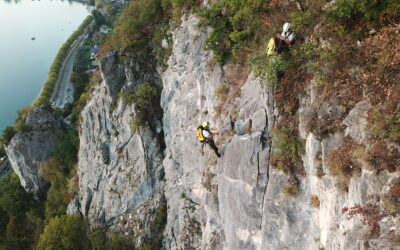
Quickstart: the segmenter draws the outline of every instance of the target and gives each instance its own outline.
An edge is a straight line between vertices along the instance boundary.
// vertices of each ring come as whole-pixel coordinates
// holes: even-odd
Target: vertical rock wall
[[[368,101],[359,103],[347,116],[343,123],[345,130],[320,138],[312,133],[311,120],[316,117],[343,115],[340,106],[317,102],[318,89],[312,81],[308,85],[307,94],[302,97],[298,116],[300,135],[304,145],[303,159],[304,173],[299,179],[299,196],[289,197],[281,191],[288,182],[289,176],[269,166],[271,147],[271,131],[279,114],[272,97],[274,91],[264,80],[257,77],[242,65],[220,67],[212,62],[212,53],[203,49],[206,35],[198,30],[196,16],[189,15],[183,17],[181,25],[172,33],[173,49],[166,68],[159,75],[147,73],[141,63],[132,61],[123,71],[129,79],[123,88],[134,88],[143,81],[151,80],[163,86],[161,105],[164,112],[162,123],[155,126],[155,130],[145,129],[139,134],[132,132],[129,124],[134,115],[134,108],[118,99],[118,73],[121,69],[111,56],[102,63],[103,81],[93,87],[88,103],[83,111],[80,135],[81,143],[79,154],[79,196],[70,204],[69,213],[81,213],[88,217],[93,225],[112,224],[115,231],[131,234],[143,231],[152,231],[148,222],[154,214],[155,208],[161,204],[165,195],[167,207],[167,223],[164,233],[164,248],[170,249],[362,249],[367,246],[373,249],[391,249],[392,243],[387,240],[399,226],[398,215],[386,216],[381,222],[381,234],[373,239],[366,237],[370,233],[360,217],[349,218],[342,208],[367,204],[369,195],[386,193],[390,184],[398,175],[385,172],[376,173],[364,170],[350,181],[348,193],[341,193],[336,186],[337,180],[329,174],[327,156],[342,144],[345,136],[351,136],[356,143],[367,144],[365,112],[368,108]],[[218,159],[207,144],[203,149],[195,135],[195,129],[204,121],[209,121],[212,129],[219,131],[215,139],[222,157]],[[321,206],[315,208],[309,201],[312,196],[318,197]],[[165,149],[159,138],[164,135]],[[161,181],[165,170],[165,183]]]
[[[273,125],[273,106],[271,98],[266,89],[255,76],[240,68],[213,66],[211,52],[203,50],[205,34],[198,31],[197,20],[193,15],[184,18],[182,24],[173,34],[173,53],[168,62],[169,67],[162,74],[163,83],[162,104],[164,111],[163,123],[166,140],[166,155],[164,162],[167,184],[165,192],[168,203],[167,248],[177,249],[189,247],[207,249],[261,249],[262,238],[261,225],[263,215],[264,195],[268,181],[268,167],[269,145],[265,143],[268,136],[268,127]],[[196,127],[204,121],[209,121],[212,129],[218,129],[221,133],[215,138],[223,156],[218,159],[207,144],[204,149],[206,154],[201,155],[201,145],[195,135]],[[221,99],[214,94],[223,82],[236,85],[237,90],[221,108]],[[218,105],[221,112],[215,111]]]
[[[154,212],[162,201],[162,161],[163,157],[161,140],[159,141],[157,132],[144,128],[138,133],[134,132],[129,125],[135,114],[133,104],[125,104],[117,95],[121,90],[130,87],[134,88],[139,84],[147,80],[155,80],[154,76],[141,71],[139,62],[133,62],[123,68],[115,62],[117,55],[105,58],[101,64],[102,80],[92,87],[88,101],[81,115],[79,161],[78,165],[79,187],[79,195],[71,203],[69,207],[69,213],[80,213],[88,217],[93,226],[104,225],[113,225],[115,231],[130,234],[145,235],[144,231],[150,228],[140,228],[140,223],[144,223],[154,217]],[[131,68],[136,66],[136,70],[133,74]],[[127,80],[122,76],[127,73]]]
[[[26,132],[19,132],[14,136],[6,147],[6,151],[11,165],[21,181],[21,184],[27,192],[32,192],[37,197],[43,195],[47,190],[49,183],[40,176],[42,165],[50,156],[57,144],[63,138],[62,123],[60,118],[53,112],[43,107],[39,107],[29,114],[26,120],[26,125],[28,128]]]
[[[366,205],[370,195],[387,193],[389,185],[399,174],[377,173],[365,170],[351,180],[348,193],[340,192],[336,186],[337,180],[329,174],[327,159],[329,153],[341,145],[344,137],[348,135],[358,143],[367,144],[365,112],[369,108],[366,101],[359,103],[348,115],[344,121],[345,131],[332,134],[320,139],[310,131],[310,119],[315,113],[320,118],[326,115],[340,116],[341,108],[330,103],[317,103],[318,88],[312,81],[309,85],[307,95],[303,97],[299,114],[299,131],[304,143],[303,161],[305,173],[299,180],[300,194],[293,198],[282,193],[282,188],[288,183],[289,175],[269,167],[270,145],[270,131],[279,115],[271,97],[273,91],[263,80],[233,66],[214,66],[210,52],[203,50],[205,35],[196,29],[197,19],[193,16],[185,16],[180,26],[173,33],[173,52],[168,62],[168,69],[162,73],[163,84],[162,105],[164,112],[163,124],[166,141],[166,156],[163,162],[166,174],[166,186],[165,193],[168,203],[168,222],[165,233],[167,249],[365,249],[363,247],[390,249],[395,246],[388,240],[394,229],[399,227],[398,215],[387,216],[381,223],[381,235],[374,239],[368,238],[369,228],[363,224],[360,215],[350,219],[343,209],[357,204]],[[207,145],[203,156],[201,152],[201,144],[196,140],[195,129],[203,121],[209,121],[212,127],[224,132],[215,138],[223,157],[218,159]],[[226,93],[228,101],[217,98],[222,82],[229,83],[231,89],[238,88],[237,93]],[[320,201],[319,210],[310,203],[310,196],[317,196]]]
[[[166,68],[157,73],[152,58],[134,58],[123,66],[116,55],[109,55],[101,64],[101,81],[92,86],[87,103],[81,114],[79,160],[78,165],[79,191],[68,207],[68,214],[80,213],[88,218],[92,226],[110,225],[112,231],[135,236],[137,247],[151,238],[153,222],[159,207],[167,205],[167,219],[163,244],[166,249],[285,249],[397,249],[389,239],[398,233],[400,219],[398,214],[386,214],[379,224],[381,233],[373,236],[360,215],[349,218],[343,209],[368,203],[372,195],[381,195],[388,191],[391,183],[400,177],[399,173],[375,172],[362,169],[358,175],[351,178],[347,192],[340,192],[337,187],[337,180],[329,174],[328,155],[343,144],[347,135],[359,144],[368,145],[367,121],[365,117],[370,106],[367,99],[357,104],[347,115],[342,124],[345,129],[323,137],[316,135],[311,120],[327,117],[334,119],[345,115],[342,107],[334,102],[318,102],[318,89],[314,81],[308,83],[306,95],[302,96],[298,115],[300,136],[305,147],[302,154],[304,173],[299,178],[299,194],[294,197],[287,196],[281,191],[291,177],[269,166],[271,150],[271,131],[280,115],[272,98],[274,89],[263,79],[257,77],[243,65],[227,65],[222,67],[213,63],[211,51],[203,50],[207,33],[199,31],[195,15],[186,15],[177,29],[172,32],[173,49]],[[38,109],[29,115],[27,123],[31,128],[30,132],[17,134],[6,148],[9,159],[26,190],[38,193],[48,184],[39,177],[41,163],[47,159],[62,135],[60,121],[52,116],[44,109]],[[120,93],[127,89],[134,90],[146,80],[162,86],[161,106],[164,112],[162,122],[154,119],[151,128],[142,128],[139,134],[133,131],[130,124],[135,115],[134,105],[123,102]],[[216,134],[215,140],[222,157],[218,158],[208,145],[202,146],[195,136],[195,130],[204,121],[209,121]],[[310,197],[318,197],[319,207],[310,203]]]

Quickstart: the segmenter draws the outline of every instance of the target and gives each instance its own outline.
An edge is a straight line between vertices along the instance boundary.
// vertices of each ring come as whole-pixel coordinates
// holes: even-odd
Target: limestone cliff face
[[[15,172],[18,176],[20,178],[21,184],[27,192],[32,192],[38,197],[45,191],[48,186],[48,182],[40,176],[42,163],[47,160],[58,143],[62,138],[64,134],[62,130],[62,121],[55,113],[41,106],[29,114],[26,120],[26,124],[29,128],[29,132],[19,132],[14,136],[6,147],[8,158]]]
[[[163,122],[167,148],[164,163],[167,184],[165,191],[169,206],[167,232],[168,243],[167,248],[174,249],[187,248],[192,246],[204,249],[220,249],[225,247],[229,249],[261,248],[262,241],[261,224],[263,216],[264,196],[268,179],[268,165],[269,145],[263,142],[268,135],[268,127],[273,125],[273,105],[267,90],[254,75],[239,67],[233,68],[216,66],[212,67],[212,54],[202,49],[206,34],[200,33],[196,27],[197,19],[189,15],[175,32],[173,37],[174,43],[173,54],[168,61],[169,67],[162,75],[163,84],[162,106],[164,110]],[[221,132],[216,141],[223,155],[219,160],[206,144],[205,155],[201,155],[201,146],[193,132],[202,121],[209,121],[212,127]],[[224,81],[237,91],[230,94],[224,105],[215,93]],[[218,105],[220,110],[215,111]]]
[[[154,76],[144,74],[137,78],[133,74],[129,74],[131,67],[135,67],[135,63],[122,67],[115,62],[115,56],[110,56],[101,63],[102,81],[93,86],[89,100],[81,114],[79,162],[78,161],[79,195],[71,203],[68,209],[68,213],[80,213],[87,217],[93,226],[106,225],[115,225],[115,231],[126,233],[139,233],[135,221],[146,221],[148,217],[153,218],[153,210],[159,206],[162,201],[162,141],[159,141],[157,133],[146,128],[142,129],[140,134],[133,132],[130,126],[130,122],[134,115],[134,109],[132,105],[126,104],[117,97],[121,83],[121,75],[128,73],[126,84],[122,84],[123,88],[134,87],[147,79],[154,79]],[[140,71],[139,64],[136,64],[136,76]],[[124,221],[122,226],[117,223]],[[144,227],[139,230],[146,230]]]
[[[384,172],[376,173],[363,169],[358,177],[351,178],[348,193],[340,192],[336,186],[336,179],[328,174],[327,157],[330,152],[340,146],[348,134],[359,144],[368,144],[365,115],[368,108],[368,101],[359,102],[348,114],[343,123],[345,130],[320,139],[310,131],[310,115],[316,113],[320,120],[326,115],[339,116],[342,108],[328,103],[319,103],[316,98],[318,89],[315,83],[310,82],[307,94],[302,99],[299,115],[299,130],[305,145],[303,154],[304,172],[299,180],[300,194],[296,197],[288,197],[282,193],[282,189],[288,182],[289,176],[269,166],[270,152],[270,133],[279,114],[271,97],[273,90],[268,84],[240,67],[213,66],[211,53],[203,50],[205,35],[196,28],[197,19],[193,16],[184,17],[182,25],[173,32],[173,52],[168,62],[168,69],[162,73],[163,89],[161,104],[164,110],[163,122],[166,144],[166,154],[163,163],[166,174],[165,194],[168,202],[168,222],[165,233],[167,249],[185,249],[189,248],[214,249],[361,249],[365,247],[389,249],[394,247],[388,239],[395,228],[399,228],[399,218],[394,215],[387,216],[380,222],[382,233],[374,239],[367,239],[369,232],[361,217],[349,218],[342,208],[368,204],[369,195],[379,195],[388,191],[389,184],[400,175]],[[194,134],[195,128],[203,121],[210,121],[211,127],[223,132],[215,138],[223,157],[218,159],[207,145],[204,156]],[[217,98],[223,82],[230,85],[225,99]],[[310,203],[310,196],[320,197],[320,209],[313,207]],[[326,174],[318,177],[320,171]]]
[[[389,239],[399,235],[400,214],[384,214],[379,222],[380,234],[371,231],[358,213],[351,219],[345,210],[358,204],[365,206],[376,197],[388,192],[392,183],[400,178],[400,173],[370,171],[365,167],[350,179],[347,193],[339,190],[336,177],[329,174],[329,153],[346,143],[347,136],[360,145],[369,146],[366,114],[372,108],[367,98],[358,103],[348,113],[335,99],[335,95],[328,98],[329,102],[321,102],[317,81],[306,82],[306,94],[300,97],[300,106],[297,114],[299,135],[303,145],[302,159],[304,171],[297,176],[299,192],[296,196],[288,196],[281,191],[293,180],[291,176],[271,166],[271,156],[275,151],[276,139],[272,132],[281,118],[273,98],[275,89],[263,77],[258,77],[244,65],[215,65],[212,53],[204,49],[207,32],[202,32],[197,28],[198,20],[194,15],[184,15],[179,27],[172,31],[172,52],[164,69],[156,68],[155,58],[145,54],[121,61],[117,54],[109,55],[101,61],[100,80],[90,87],[86,105],[81,113],[79,132],[80,144],[77,176],[79,180],[79,191],[68,206],[68,214],[81,214],[88,218],[92,228],[107,225],[109,230],[133,237],[137,248],[163,234],[162,249],[247,249],[251,250],[304,249],[397,249]],[[39,195],[49,184],[40,177],[41,164],[48,158],[63,134],[61,120],[46,108],[40,108],[29,114],[26,122],[30,130],[16,134],[6,148],[9,160],[25,189]],[[152,82],[162,89],[160,104],[163,115],[152,119],[151,126],[141,128],[138,133],[132,129],[131,122],[135,115],[135,105],[123,100],[123,91],[135,91],[143,82]],[[203,146],[196,138],[195,130],[204,121],[210,122],[212,130],[216,132],[215,141],[222,155],[219,159],[208,145]],[[321,136],[316,131],[315,121],[343,120],[343,130]],[[154,224],[166,219],[166,225],[162,232],[154,232]],[[382,201],[374,200],[378,207],[382,207]],[[319,201],[312,204],[312,196]]]
[[[270,167],[271,141],[271,131],[280,116],[272,97],[274,88],[241,65],[220,67],[212,62],[212,53],[203,49],[206,35],[198,30],[196,16],[190,15],[183,17],[181,26],[172,32],[173,49],[166,68],[157,73],[146,71],[145,59],[136,59],[121,67],[111,55],[102,64],[102,81],[93,87],[89,100],[82,113],[78,172],[80,193],[71,203],[69,213],[81,213],[89,218],[92,225],[111,224],[114,231],[132,235],[151,234],[150,221],[154,218],[155,209],[162,204],[167,204],[167,224],[165,228],[163,245],[167,249],[361,249],[367,246],[373,249],[389,249],[393,247],[387,239],[399,225],[398,215],[388,215],[380,222],[381,234],[372,240],[365,237],[369,232],[359,216],[349,219],[343,208],[367,204],[369,195],[384,193],[398,174],[390,174],[384,171],[377,174],[363,169],[359,176],[351,179],[348,194],[338,191],[335,178],[328,174],[327,157],[332,150],[342,145],[345,136],[351,136],[357,143],[368,144],[365,115],[369,105],[367,100],[359,103],[348,114],[343,123],[344,131],[329,135],[322,139],[311,132],[311,119],[316,113],[318,118],[341,115],[341,107],[317,101],[318,90],[314,82],[308,84],[307,95],[302,97],[298,118],[300,135],[304,142],[303,162],[304,172],[299,179],[300,194],[295,197],[285,196],[281,191],[290,178],[287,174]],[[154,121],[154,129],[144,129],[140,134],[133,132],[129,125],[134,115],[134,106],[123,102],[118,96],[120,89],[118,80],[120,74],[126,74],[127,80],[121,89],[132,88],[145,81],[152,81],[162,86],[161,106],[164,112],[162,121]],[[195,128],[204,121],[209,121],[212,128],[219,132],[215,139],[223,157],[217,158],[207,144],[202,155],[202,148],[195,135]],[[310,204],[310,196],[317,196],[320,202],[319,210]]]

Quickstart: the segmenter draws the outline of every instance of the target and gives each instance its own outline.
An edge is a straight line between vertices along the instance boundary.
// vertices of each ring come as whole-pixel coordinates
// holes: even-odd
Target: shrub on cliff
[[[287,185],[283,187],[282,188],[281,192],[286,196],[290,196],[294,197],[298,195],[300,191],[298,186],[289,184],[290,185]]]
[[[67,183],[67,175],[63,173],[60,161],[54,157],[50,157],[47,161],[43,163],[41,177],[43,177],[51,183],[51,186],[47,193],[47,199],[45,202],[45,212],[46,218],[51,218],[55,216],[60,216],[65,214],[67,206],[69,202],[67,195],[68,188]]]
[[[66,135],[62,141],[58,143],[56,147],[52,153],[53,156],[57,158],[62,166],[61,169],[62,170],[66,173],[76,164],[78,159],[77,155],[79,147],[79,137],[77,131],[71,130],[66,131]]]
[[[395,142],[400,142],[400,110],[396,107],[391,110],[387,107],[382,107],[382,105],[378,105],[378,106],[374,108],[369,117],[370,137],[374,140],[389,140]]]
[[[168,16],[172,19],[174,26],[176,26],[180,23],[182,15],[186,12],[195,7],[200,5],[202,1],[200,0],[162,0],[162,6],[165,11],[166,11]]]
[[[398,213],[400,210],[400,179],[398,179],[394,181],[394,182],[391,186],[390,191],[383,195],[382,199],[384,207],[388,212],[393,213]]]
[[[271,166],[286,173],[290,173],[294,171],[295,167],[300,164],[301,160],[300,155],[302,147],[301,143],[298,138],[295,131],[287,128],[280,129],[276,129],[272,131],[273,141],[273,145],[275,148],[275,150],[272,154],[271,159]]]
[[[105,42],[102,46],[101,54],[105,55],[110,50],[120,50],[121,53],[127,52],[136,54],[140,54],[147,46],[153,34],[156,30],[163,16],[163,12],[161,4],[161,0],[137,0],[129,3],[129,5],[124,8],[120,16],[116,22],[115,27],[111,34],[107,38]]]
[[[13,128],[15,127],[7,126],[3,131],[2,135],[3,141],[6,144],[8,144],[12,138],[16,133],[15,129]]]
[[[132,130],[138,130],[142,126],[147,125],[145,124],[151,125],[151,122],[154,117],[160,114],[160,108],[159,103],[160,95],[160,91],[157,86],[148,82],[141,84],[134,94],[130,98],[135,106],[135,116],[131,123]]]
[[[210,7],[204,7],[197,13],[201,18],[200,26],[203,27],[211,26],[213,28],[206,40],[206,48],[213,51],[216,62],[222,64],[228,56],[232,55],[238,59],[241,52],[247,50],[252,44],[257,43],[258,39],[263,32],[261,27],[263,24],[262,14],[268,9],[268,2],[260,0],[245,1],[235,0],[223,0],[213,2]]]
[[[14,123],[14,127],[17,132],[28,132],[30,131],[30,127],[26,124],[26,120],[29,114],[29,113],[33,111],[33,108],[30,106],[26,106],[19,110],[18,111],[18,116]]]
[[[89,74],[84,72],[82,73],[77,73],[73,72],[71,76],[71,82],[73,83],[74,89],[73,97],[74,101],[80,100],[79,99],[83,92],[84,93],[86,88],[88,85],[90,79],[90,75]]]
[[[65,138],[60,142],[57,145],[49,159],[43,163],[41,175],[51,183],[51,186],[47,194],[47,199],[45,203],[45,214],[47,218],[58,216],[65,214],[69,201],[70,203],[71,196],[68,185],[70,179],[74,176],[73,169],[77,161],[77,155],[79,144],[79,138],[76,132],[77,131],[69,130],[66,134]]]
[[[0,159],[4,157],[6,156],[6,153],[4,147],[4,143],[2,139],[0,137]],[[2,163],[1,159],[0,162],[1,163]]]
[[[335,2],[332,8],[331,8],[326,11],[326,15],[330,21],[335,23],[342,24],[353,27],[362,22],[380,22],[389,18],[398,18],[400,10],[400,2],[396,0],[387,0],[383,1],[369,0],[340,0]]]

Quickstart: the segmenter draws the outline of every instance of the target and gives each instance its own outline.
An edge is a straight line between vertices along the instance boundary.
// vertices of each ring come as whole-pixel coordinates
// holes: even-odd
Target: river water
[[[38,1],[26,0],[16,0],[12,1],[0,0],[0,134],[6,126],[12,125],[17,115],[17,110],[32,103],[38,95],[42,85],[46,79],[51,64],[60,47],[77,28],[90,12],[90,8],[83,3],[57,0],[42,0]]]

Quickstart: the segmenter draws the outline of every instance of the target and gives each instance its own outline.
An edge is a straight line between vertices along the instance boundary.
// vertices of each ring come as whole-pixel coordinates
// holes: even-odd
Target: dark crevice
[[[267,177],[267,182],[265,187],[263,191],[263,197],[261,207],[261,212],[260,229],[262,229],[262,225],[264,216],[264,207],[266,192],[268,187],[270,175],[269,174],[270,169],[269,165],[269,161],[271,157],[272,149],[272,140],[265,140],[265,148],[268,144],[269,145],[268,158],[267,162],[268,162],[266,173]],[[272,93],[270,95],[268,99],[269,101],[269,105],[270,105],[275,109],[276,104],[275,100],[270,101],[273,96],[275,92],[275,87],[270,88],[270,89]],[[275,121],[278,119],[279,115],[275,117],[273,117],[273,118],[271,122],[271,128],[273,128],[275,124]],[[268,116],[267,114],[267,120],[266,125],[267,131],[269,127],[269,123]],[[273,111],[272,116],[273,116],[274,113]]]

